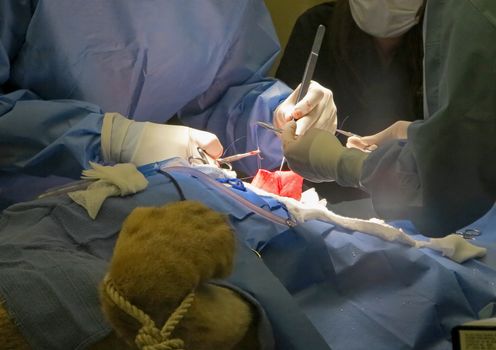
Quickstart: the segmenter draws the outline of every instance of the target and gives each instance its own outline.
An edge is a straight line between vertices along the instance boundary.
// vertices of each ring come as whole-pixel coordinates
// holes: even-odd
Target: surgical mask
[[[398,37],[406,32],[419,21],[417,14],[424,0],[349,0],[351,13],[358,27],[367,33],[375,37],[382,38]]]

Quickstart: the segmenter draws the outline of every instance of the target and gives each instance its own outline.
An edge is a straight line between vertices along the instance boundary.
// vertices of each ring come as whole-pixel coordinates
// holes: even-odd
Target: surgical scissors
[[[192,165],[194,161],[198,161],[203,164],[205,165],[212,164],[209,160],[206,153],[202,148],[198,146],[196,149],[199,155],[199,157],[193,155],[188,157],[188,162]]]

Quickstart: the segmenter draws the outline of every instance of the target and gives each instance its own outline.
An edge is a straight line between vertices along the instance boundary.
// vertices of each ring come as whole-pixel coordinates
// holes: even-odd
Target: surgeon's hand
[[[294,119],[297,120],[297,125],[296,134],[301,135],[311,128],[317,128],[334,133],[337,126],[337,111],[331,90],[325,88],[316,82],[312,80],[306,94],[297,104],[296,101],[301,85],[283,102],[277,108],[274,113],[273,119],[273,123],[277,128],[282,128],[290,121]]]
[[[199,147],[210,157],[209,161],[219,158],[223,152],[223,148],[217,136],[211,133],[183,126],[161,124],[146,122],[138,122],[130,120],[117,113],[105,113],[102,131],[102,151],[105,161],[125,163],[129,162],[138,166],[175,157],[180,157],[186,160],[201,159],[201,155],[198,151]]]
[[[294,171],[310,181],[316,182],[335,181],[342,186],[357,187],[361,186],[359,182],[362,170],[362,164],[369,154],[356,149],[350,149],[342,146],[339,140],[330,132],[316,128],[309,129],[303,136],[296,136],[296,122],[288,122],[284,128],[281,136],[283,145],[284,153],[290,168]]]
[[[361,136],[352,136],[348,138],[346,146],[350,148],[355,148],[359,149],[363,151],[373,151],[379,146],[383,144],[388,141],[396,139],[407,139],[407,130],[411,122],[407,121],[397,121],[387,128],[380,132],[373,135],[360,137]]]

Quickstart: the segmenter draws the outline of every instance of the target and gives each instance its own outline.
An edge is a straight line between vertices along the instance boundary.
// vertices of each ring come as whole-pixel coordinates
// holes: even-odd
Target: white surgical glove
[[[407,131],[409,126],[412,122],[399,120],[395,122],[387,128],[373,135],[367,136],[352,136],[347,139],[347,148],[355,148],[359,149],[363,151],[371,151],[375,150],[379,146],[389,141],[396,139],[407,139]]]
[[[201,158],[197,148],[204,150],[211,158],[216,159],[222,155],[223,148],[217,137],[212,133],[191,128],[184,126],[159,124],[147,122],[138,122],[130,120],[117,113],[106,113],[104,117],[101,140],[103,157],[106,162],[132,163],[138,166],[175,157],[180,157],[187,160],[191,158]]]
[[[297,87],[291,95],[283,102],[278,106],[274,113],[273,119],[273,123],[276,127],[281,128],[293,119],[297,120],[297,124],[296,135],[303,135],[309,128],[319,128],[334,133],[337,126],[337,111],[331,90],[325,88],[315,81],[311,81],[306,95],[296,104],[296,101],[301,85]]]

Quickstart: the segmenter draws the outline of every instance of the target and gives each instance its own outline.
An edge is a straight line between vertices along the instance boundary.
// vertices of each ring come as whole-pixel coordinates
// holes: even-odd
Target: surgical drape
[[[28,1],[9,0],[0,2],[0,149],[0,170],[40,175],[57,174],[74,177],[91,161],[101,161],[99,138],[102,114],[106,112],[119,112],[133,119],[164,123],[177,114],[185,125],[214,131],[230,153],[243,152],[260,146],[263,152],[263,167],[270,168],[277,166],[282,156],[279,141],[269,132],[257,129],[255,120],[271,121],[273,110],[291,91],[284,83],[264,77],[279,50],[278,41],[263,0],[205,1],[165,1],[99,0],[62,2],[50,0]],[[257,163],[255,159],[247,159],[237,164],[243,172],[254,173]]]

